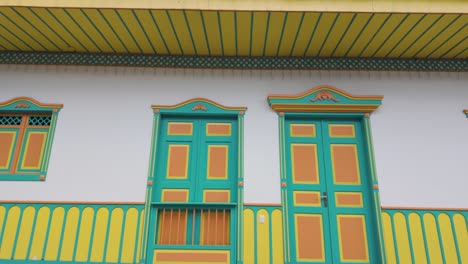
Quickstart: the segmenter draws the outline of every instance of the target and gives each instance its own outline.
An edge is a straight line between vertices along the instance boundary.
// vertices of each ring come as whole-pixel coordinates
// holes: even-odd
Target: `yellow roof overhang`
[[[225,56],[332,58],[450,59],[467,59],[467,43],[468,1],[437,1],[433,0],[419,1],[387,0],[365,1],[346,0],[328,1],[293,1],[285,0],[257,1],[245,0],[213,1],[206,0],[166,1],[51,0],[32,1],[0,0],[0,51],[20,51],[61,53],[65,52],[119,54],[177,55],[184,56]]]

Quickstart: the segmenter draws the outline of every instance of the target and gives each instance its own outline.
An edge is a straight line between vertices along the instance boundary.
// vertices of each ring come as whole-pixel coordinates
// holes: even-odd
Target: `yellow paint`
[[[112,211],[109,230],[109,234],[107,242],[107,252],[105,258],[106,262],[117,262],[120,248],[120,242],[122,234],[123,213],[123,209],[117,208]]]
[[[164,44],[160,35],[155,28],[154,22],[153,21],[151,17],[151,12],[148,10],[135,10],[134,9],[135,13],[142,23],[142,26],[146,32],[155,32],[152,34],[147,34],[150,41],[156,52],[156,54],[167,54],[168,52]],[[115,39],[115,35],[111,33],[108,34],[112,34]]]
[[[80,210],[76,207],[68,209],[65,225],[62,242],[60,249],[60,261],[72,261],[73,257],[73,252],[74,252],[78,226],[80,217]]]
[[[369,260],[368,244],[367,235],[367,231],[365,217],[364,215],[337,215],[338,231],[338,237],[340,249],[340,257],[341,261],[352,261],[350,262],[361,261],[368,262]],[[364,233],[363,235],[364,237],[364,245],[366,252],[365,251],[366,256],[365,259],[344,259],[342,247],[342,243],[341,231],[340,218],[361,218],[362,222],[361,222],[363,226],[362,229]]]
[[[343,38],[341,43],[334,53],[334,56],[339,57],[343,56],[347,53],[350,48],[354,47],[353,43],[358,37],[361,38],[360,33],[361,31],[369,20],[372,14],[368,13],[359,13],[355,18],[353,22],[345,36]]]
[[[136,256],[136,263],[139,263],[140,257],[141,252],[140,254],[142,240],[142,236],[144,227],[144,224],[145,210],[142,210],[141,214],[140,215],[139,229],[138,242],[137,251],[135,252]]]
[[[440,245],[436,222],[434,215],[430,213],[425,213],[423,217],[424,227],[424,231],[425,231],[428,250],[428,254],[430,258],[430,263],[443,263],[443,259],[442,258]]]
[[[456,250],[453,231],[452,229],[450,217],[446,214],[444,213],[440,213],[438,217],[438,222],[440,230],[441,237],[442,243],[442,248],[444,252],[445,260],[448,263],[454,264],[458,264],[457,250]]]
[[[206,28],[206,37],[207,37],[210,49],[210,53],[207,55],[218,55],[222,54],[220,39],[220,32],[219,30],[217,12],[215,11],[205,11],[201,13],[203,14],[203,16],[204,24]],[[193,36],[196,37],[197,35]]]
[[[207,178],[216,180],[219,179],[227,179],[228,177],[228,173],[229,161],[228,163],[229,155],[229,146],[225,145],[209,145],[208,147],[208,151]],[[225,155],[225,161],[224,176],[222,177],[217,177],[220,175],[216,175],[214,176],[209,174],[211,166],[212,149],[214,149],[215,148],[220,149],[224,149]]]
[[[282,214],[281,210],[277,209],[275,209],[271,214],[272,238],[271,236],[272,250],[272,264],[283,264],[284,262],[283,249],[283,231]]]
[[[46,234],[48,230],[48,224],[50,216],[50,209],[44,206],[38,210],[37,217],[35,225],[34,232],[32,236],[32,240],[30,252],[28,259],[38,259],[36,260],[42,259],[42,252],[45,245],[45,240]]]
[[[190,262],[183,261],[185,262],[173,261],[157,261],[157,254],[160,253],[171,253],[175,254],[192,253],[202,253],[206,254],[213,253],[222,253],[226,254],[226,258],[227,260],[225,263],[224,261],[220,262],[208,262],[211,264],[228,264],[229,262],[230,255],[230,251],[224,250],[154,250],[153,261],[153,263],[162,264],[160,263],[167,264],[183,264],[187,263],[196,264],[206,264],[206,262],[200,262],[196,261]]]
[[[185,12],[187,19],[188,23],[189,23],[196,49],[198,54],[208,54],[208,52],[207,43],[205,38],[199,36],[204,36],[204,31],[201,16],[201,12],[197,10],[197,11],[186,10]]]
[[[0,238],[2,235],[3,229],[2,231],[4,221],[5,221],[6,212],[6,208],[4,206],[0,206]],[[1,246],[0,248],[0,253],[1,251]],[[1,239],[0,241],[1,243]]]
[[[411,245],[413,250],[414,258],[415,263],[420,264],[426,264],[427,262],[426,255],[426,251],[424,241],[424,234],[422,230],[421,220],[419,215],[416,213],[410,213],[408,218],[409,226],[409,231],[411,235]]]
[[[10,153],[7,160],[5,164],[0,164],[0,169],[8,169],[10,164],[11,159],[13,156],[13,147],[16,140],[16,136],[17,132],[15,131],[0,131],[0,134],[12,134],[13,136],[10,145],[8,153]],[[2,144],[4,144],[3,142]]]
[[[292,173],[293,183],[297,183],[295,173],[295,164],[294,159],[295,161],[295,155],[294,146],[304,146],[313,147],[315,154],[315,166],[316,170],[315,173],[317,180],[315,181],[300,181],[300,183],[307,183],[316,184],[320,183],[318,160],[317,149],[317,145],[315,144],[293,144],[295,143],[291,144],[291,159]]]
[[[256,240],[255,236],[254,223],[255,219],[254,215],[253,210],[249,209],[245,209],[243,213],[243,249],[244,257],[243,255],[244,263],[247,264],[256,264],[255,260],[254,243]]]
[[[62,229],[64,225],[64,221],[65,211],[63,207],[58,207],[52,211],[52,216],[49,232],[46,250],[44,260],[49,260],[53,261],[57,260],[57,257],[60,244],[60,240],[62,232]]]
[[[310,43],[309,47],[306,48],[306,55],[309,56],[318,56],[320,51],[320,49],[324,41],[326,41],[326,37],[333,24],[333,22],[337,16],[339,14],[335,13],[323,13],[321,18],[316,29],[316,34],[314,34],[311,42]]]
[[[443,32],[423,49],[419,55],[423,57],[427,56],[431,53],[431,57],[439,57],[445,53],[452,47],[453,47],[458,43],[464,40],[467,34],[456,34],[457,31],[463,27],[465,27],[467,19],[462,17],[457,20],[443,31]],[[459,52],[458,48],[454,48],[455,52]],[[450,51],[446,56],[451,56]],[[461,49],[465,45],[460,45]],[[438,46],[441,45],[439,49]],[[449,37],[454,36],[451,38]],[[437,50],[434,49],[438,48]]]
[[[20,227],[17,239],[15,248],[14,259],[25,260],[27,256],[27,252],[31,238],[33,223],[34,223],[35,209],[34,207],[29,206],[23,210],[22,215]]]
[[[322,51],[320,52],[320,56],[332,57],[334,51],[337,46],[338,42],[344,34],[354,15],[353,13],[342,13],[337,19],[329,35],[327,40],[324,44]],[[324,32],[324,35],[329,33],[328,32]],[[340,45],[344,43],[342,42],[341,41]]]
[[[258,13],[260,12],[255,12],[253,16],[253,22],[252,22],[255,26],[252,27],[251,34],[252,38],[251,49],[251,54],[263,54],[265,42],[265,38],[266,30],[268,23],[268,13],[266,12]],[[278,30],[280,29],[275,29]]]
[[[237,44],[238,50],[237,55],[242,56],[249,56],[250,52],[250,38],[251,34],[244,34],[251,31],[250,26],[251,28],[251,17],[252,13],[250,12],[236,12],[235,16],[237,17]]]
[[[104,258],[104,248],[106,240],[106,235],[108,230],[109,216],[109,210],[106,208],[101,208],[96,212],[96,217],[93,237],[92,242],[92,246],[90,260],[92,262],[102,262]]]
[[[81,217],[79,233],[75,256],[75,261],[87,261],[88,259],[90,248],[91,234],[93,226],[94,216],[94,209],[90,207],[86,207],[82,212],[82,216]]]
[[[383,212],[382,215],[382,225],[384,241],[386,256],[387,263],[397,263],[395,249],[394,244],[394,240],[392,230],[392,223],[391,219],[390,214]]]
[[[269,213],[264,209],[262,209],[257,212],[256,221],[257,225],[257,229],[256,233],[257,235],[256,239],[257,245],[257,263],[270,263],[270,233],[269,229],[270,223],[269,217],[270,219]],[[259,222],[262,215],[264,219],[264,223]]]
[[[1,243],[0,254],[0,259],[11,259],[12,254],[13,252],[13,248],[16,237],[15,237],[18,226],[18,222],[20,217],[21,212],[19,206],[14,206],[8,210],[8,213],[4,229],[3,236]]]
[[[135,245],[137,236],[138,212],[136,209],[132,208],[126,211],[126,220],[124,229],[123,242],[121,252],[122,250],[121,261],[123,263],[133,263],[133,260],[135,252]]]
[[[461,250],[468,248],[468,238],[467,223],[465,218],[462,214],[458,213],[453,216],[453,218],[454,228],[459,250],[460,257],[462,263],[468,263],[468,251],[466,250]]]
[[[156,22],[157,23],[169,50],[169,54],[182,54],[182,52],[179,47],[176,36],[173,30],[168,16],[166,10],[152,10],[151,12]],[[156,30],[153,32],[156,32],[157,28]]]
[[[125,24],[129,29],[132,35],[136,40],[138,44],[139,48],[143,53],[148,54],[154,53],[153,49],[150,42],[148,40],[140,25],[140,24],[135,16],[132,11],[134,10],[119,9],[118,13],[124,22]],[[148,23],[151,21],[146,21],[144,22]]]
[[[190,150],[190,145],[177,145],[171,144],[167,147],[169,148],[168,153],[168,158],[166,172],[166,176],[168,179],[173,178],[182,179],[186,179],[188,175],[189,154]],[[173,148],[185,148],[186,153],[185,162],[185,170],[184,175],[169,175],[169,169],[171,165],[171,153]]]
[[[224,53],[227,55],[231,55],[236,54],[236,50],[235,43],[236,45],[235,36],[235,30],[232,30],[232,29],[234,25],[234,12],[230,12],[222,11],[224,12],[219,12],[221,25],[223,43]]]
[[[47,132],[29,132],[28,134],[27,132],[27,137],[25,146],[26,146],[24,151],[23,154],[23,158],[21,164],[21,169],[35,170],[39,169],[42,162],[42,160],[44,152],[44,148],[47,138]],[[25,161],[28,154],[29,146],[30,136],[35,134],[44,135],[43,138],[41,145],[41,149],[40,154],[37,165],[35,166],[24,166]]]
[[[119,37],[128,51],[132,53],[141,53],[140,49],[137,46],[135,42],[130,34],[125,27],[125,26],[122,22],[119,16],[121,10],[107,9],[100,9],[101,13],[102,13],[104,18],[111,23],[113,29]]]
[[[412,263],[411,253],[409,241],[405,215],[401,213],[396,213],[393,218],[394,218],[395,233],[397,245],[398,255],[399,259],[399,263]]]
[[[167,13],[170,19],[176,30],[176,35],[178,38],[179,42],[182,47],[183,53],[185,55],[195,55],[195,53],[194,49],[186,22],[184,16],[183,11],[179,10],[172,10]]]

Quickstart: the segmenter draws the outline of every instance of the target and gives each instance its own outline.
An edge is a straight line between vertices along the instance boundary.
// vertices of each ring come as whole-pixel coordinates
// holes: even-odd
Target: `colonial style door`
[[[289,221],[291,228],[288,241],[295,241],[295,250],[291,253],[295,262],[318,263],[374,263],[375,248],[372,207],[369,197],[369,179],[365,164],[366,158],[364,154],[360,121],[344,121],[293,119],[286,121],[286,154],[287,158]]]
[[[268,97],[269,104],[279,115],[281,162],[281,177],[285,248],[285,263],[325,263],[329,264],[348,263],[384,263],[384,256],[380,218],[380,204],[370,135],[369,116],[381,103],[382,96],[355,96],[330,86],[320,86],[300,94],[294,95],[272,95]]]

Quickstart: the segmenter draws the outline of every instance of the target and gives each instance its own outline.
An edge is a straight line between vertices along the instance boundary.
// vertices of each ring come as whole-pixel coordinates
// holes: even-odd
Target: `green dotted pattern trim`
[[[312,69],[321,70],[353,70],[386,71],[443,71],[464,72],[468,71],[468,60],[464,59],[457,60],[437,59],[417,59],[391,58],[387,59],[379,58],[332,58],[310,57],[225,57],[203,56],[173,56],[130,54],[75,53],[20,52],[0,52],[0,64],[42,64],[65,65],[87,65],[120,66],[165,67],[175,68],[238,69],[285,69],[308,70]]]

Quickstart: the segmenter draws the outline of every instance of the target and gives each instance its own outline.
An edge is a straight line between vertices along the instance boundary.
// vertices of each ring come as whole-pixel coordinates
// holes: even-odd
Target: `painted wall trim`
[[[468,118],[468,109],[464,109],[466,110],[463,110],[463,112]]]
[[[159,55],[125,54],[81,53],[24,52],[0,52],[0,64],[53,65],[78,65],[111,66],[152,67],[175,68],[220,69],[260,69],[269,70],[273,69],[304,70],[354,70],[377,71],[432,71],[455,72],[468,72],[468,59],[415,59],[395,58],[391,59],[377,58],[330,58],[308,57],[225,57],[203,56],[181,56]]]

